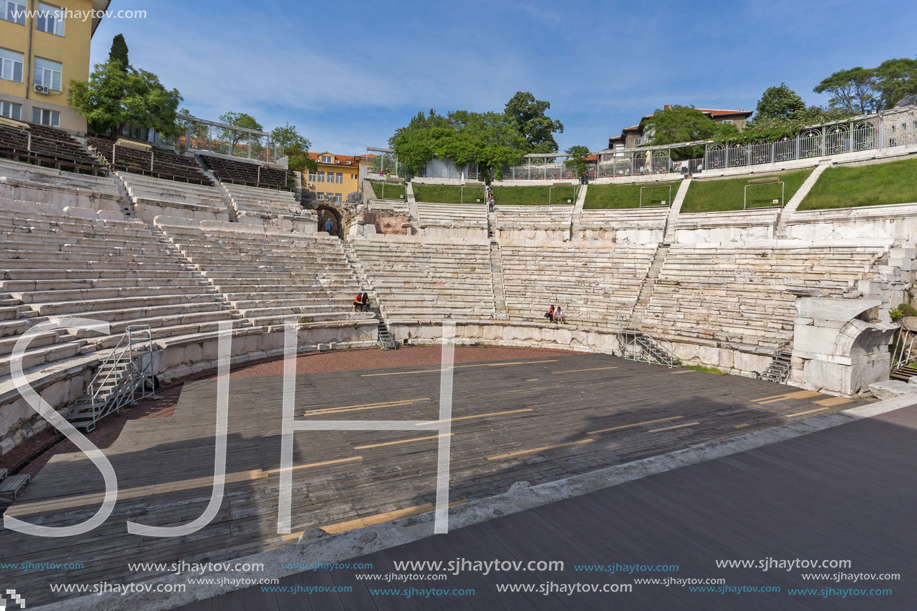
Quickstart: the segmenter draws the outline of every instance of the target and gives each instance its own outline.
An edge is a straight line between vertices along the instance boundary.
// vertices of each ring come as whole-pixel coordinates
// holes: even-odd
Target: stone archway
[[[326,224],[329,219],[332,223],[332,227],[331,234],[343,239],[343,216],[340,210],[332,206],[324,204],[319,204],[316,208],[318,220],[318,232],[326,232]]]

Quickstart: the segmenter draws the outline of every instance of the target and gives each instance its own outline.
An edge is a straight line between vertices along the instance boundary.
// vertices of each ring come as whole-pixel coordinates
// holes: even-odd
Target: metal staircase
[[[759,379],[776,383],[785,383],[788,379],[791,368],[791,363],[792,351],[784,347],[778,353],[765,371],[756,374]]]
[[[912,377],[917,375],[917,368],[909,366],[917,357],[917,332],[913,332],[903,328],[898,331],[896,340],[892,345],[891,369],[890,378],[893,379],[907,382]]]
[[[149,325],[129,326],[119,342],[98,369],[84,393],[68,413],[67,419],[75,427],[92,431],[98,421],[113,412],[118,413],[123,407],[135,405],[138,399],[153,396],[155,383],[152,367],[152,333]]]
[[[662,341],[654,338],[647,332],[632,328],[623,328],[618,331],[618,356],[632,360],[665,366],[671,368],[678,365],[679,361],[672,351],[664,346]]]
[[[378,341],[383,350],[390,350],[398,348],[398,344],[385,323],[380,317],[378,325]]]

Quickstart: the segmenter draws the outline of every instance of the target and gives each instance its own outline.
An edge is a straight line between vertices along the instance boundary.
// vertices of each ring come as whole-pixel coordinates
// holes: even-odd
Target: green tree
[[[827,93],[832,96],[829,100],[829,105],[833,108],[842,110],[851,114],[862,114],[874,112],[879,109],[881,104],[876,89],[876,70],[857,67],[851,69],[838,71],[826,78],[813,89],[817,93]]]
[[[570,146],[565,152],[571,157],[565,163],[567,166],[572,168],[580,179],[585,175],[588,168],[588,165],[584,158],[590,154],[589,148],[581,145]]]
[[[782,82],[780,86],[774,86],[765,90],[757,105],[754,120],[760,119],[778,119],[787,120],[797,118],[806,111],[806,105],[802,98]]]
[[[504,166],[520,162],[527,143],[510,118],[504,114],[495,112],[477,113],[466,111],[453,111],[445,116],[436,114],[432,109],[429,114],[418,113],[406,127],[398,129],[388,142],[397,153],[399,161],[408,172],[415,174],[434,158],[452,160],[458,168],[470,163],[478,164],[487,182],[501,174]]]
[[[279,126],[273,129],[270,133],[271,141],[275,143],[282,151],[284,155],[299,153],[308,151],[311,145],[310,141],[301,135],[294,126],[288,123],[284,126]]]
[[[554,133],[563,133],[564,127],[561,122],[550,118],[545,113],[551,106],[549,102],[537,100],[532,93],[519,91],[505,105],[504,113],[511,121],[517,130],[526,139],[526,153],[549,153],[558,151],[558,146],[554,138]]]
[[[729,131],[735,131],[735,127],[728,124],[718,125],[713,119],[691,106],[675,105],[664,110],[657,109],[652,117],[646,120],[644,124],[644,133],[649,140],[649,145],[660,145],[682,143],[709,139],[719,134],[725,135]],[[671,154],[673,159],[690,159],[702,156],[705,150],[701,145],[673,150]]]
[[[194,140],[196,140],[199,147],[202,143],[201,141],[208,139],[208,128],[206,125],[185,120],[179,120],[178,123],[180,129],[183,134],[186,134],[190,133],[190,137]],[[186,108],[180,109],[178,114],[189,116],[192,116],[191,112]]]
[[[876,79],[875,88],[878,94],[880,109],[889,109],[906,97],[913,94],[917,94],[917,59],[901,58],[886,60],[875,69]]]
[[[155,74],[129,67],[125,70],[119,60],[96,64],[88,82],[70,80],[70,102],[89,123],[94,131],[115,140],[128,126],[155,130],[165,137],[177,137],[182,131],[176,119],[176,111],[182,98],[177,90],[166,90]]]
[[[124,37],[122,34],[118,34],[113,39],[109,57],[109,61],[117,61],[121,63],[125,71],[130,68],[129,55],[129,50]]]
[[[263,127],[255,118],[248,114],[230,111],[218,117],[221,123],[235,127],[253,130],[262,131]],[[258,142],[259,138],[255,135],[223,128],[220,135],[221,139],[230,143],[230,152],[234,151],[237,144],[246,143],[250,145],[254,145]]]
[[[308,139],[301,135],[295,127],[288,123],[284,126],[274,128],[270,133],[270,138],[281,150],[283,155],[288,157],[288,165],[289,169],[300,172],[317,170],[317,164],[308,154],[311,143]]]

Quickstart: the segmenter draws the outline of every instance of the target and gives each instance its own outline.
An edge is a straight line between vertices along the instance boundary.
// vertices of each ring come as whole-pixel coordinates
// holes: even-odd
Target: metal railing
[[[112,413],[119,413],[120,409],[136,403],[138,399],[152,396],[154,392],[154,378],[152,368],[152,332],[149,326],[128,326],[116,346],[98,368],[97,372],[89,383],[85,392],[70,413],[69,419],[74,426],[92,431],[99,420]]]
[[[628,324],[626,319],[620,318],[613,324],[616,328],[617,346],[616,352],[619,357],[645,363],[662,365],[671,368],[676,366],[681,362],[675,355],[671,342],[661,338],[657,338],[645,331]]]
[[[909,365],[917,356],[917,332],[913,332],[907,329],[901,328],[898,332],[896,341],[893,345],[891,357],[891,374]]]

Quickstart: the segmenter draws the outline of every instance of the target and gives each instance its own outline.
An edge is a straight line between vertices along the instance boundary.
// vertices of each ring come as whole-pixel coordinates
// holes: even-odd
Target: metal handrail
[[[89,383],[86,394],[88,399],[89,414],[92,428],[98,420],[113,411],[118,413],[125,404],[136,402],[136,392],[139,386],[142,398],[148,396],[155,390],[151,387],[148,391],[146,381],[152,378],[152,358],[142,359],[137,357],[153,353],[151,328],[147,325],[129,325],[114,348],[100,365],[98,371]]]

